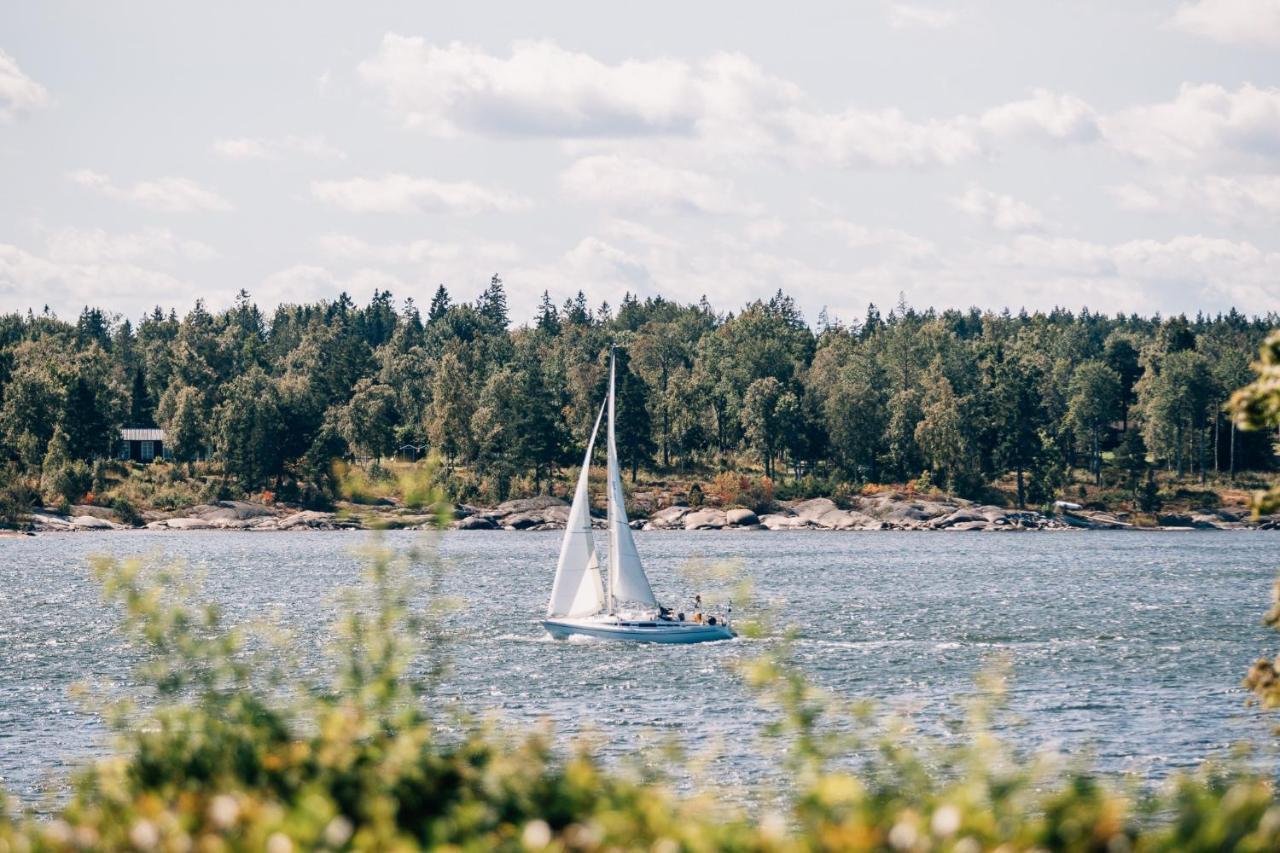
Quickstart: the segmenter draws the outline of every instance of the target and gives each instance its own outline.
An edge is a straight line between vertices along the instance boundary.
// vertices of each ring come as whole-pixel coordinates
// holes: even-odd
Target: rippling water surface
[[[836,691],[918,713],[926,729],[955,707],[943,704],[971,688],[975,672],[996,653],[1013,664],[1011,706],[1026,722],[1010,733],[1022,746],[1089,750],[1104,769],[1159,775],[1190,766],[1238,741],[1268,742],[1268,724],[1245,706],[1239,682],[1250,661],[1280,645],[1259,623],[1280,555],[1275,534],[1253,532],[1008,534],[749,532],[638,532],[636,540],[660,599],[685,606],[696,590],[680,568],[690,558],[733,562],[769,602],[779,622],[797,626],[800,662],[818,682]],[[205,572],[207,589],[237,624],[274,610],[296,633],[309,676],[325,674],[324,645],[337,608],[334,592],[359,578],[358,548],[369,536],[355,533],[132,533],[59,535],[0,540],[0,786],[32,804],[58,790],[74,762],[103,748],[103,726],[68,693],[86,679],[128,683],[135,658],[89,576],[88,556],[150,554],[182,559]],[[444,691],[476,709],[495,709],[518,726],[550,717],[561,731],[596,730],[610,755],[620,756],[654,734],[681,736],[693,749],[721,744],[717,772],[734,781],[750,782],[765,766],[752,744],[764,716],[730,675],[728,664],[759,652],[758,640],[679,647],[560,643],[545,640],[537,623],[549,592],[559,541],[557,533],[464,532],[439,537],[446,591],[463,602],[448,619],[451,671]],[[388,534],[393,547],[419,541],[422,534]]]

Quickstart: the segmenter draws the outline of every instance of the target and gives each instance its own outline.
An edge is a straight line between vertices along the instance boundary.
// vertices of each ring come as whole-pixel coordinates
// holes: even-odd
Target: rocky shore
[[[1128,530],[1243,529],[1277,529],[1280,520],[1273,515],[1254,522],[1242,508],[1161,514],[1141,525],[1127,515],[1065,506],[1052,515],[987,505],[946,497],[926,498],[895,492],[886,492],[852,499],[844,508],[827,498],[777,503],[770,512],[758,514],[747,508],[667,506],[631,523],[634,528],[648,530],[820,530],[853,531],[905,530],[926,531],[1060,531],[1086,529]],[[62,532],[137,529],[186,531],[207,530],[290,531],[386,528],[397,529],[427,529],[435,522],[431,514],[386,503],[375,506],[342,504],[327,512],[240,501],[221,501],[168,512],[144,511],[140,524],[129,524],[113,510],[94,506],[75,506],[67,516],[35,511],[29,521],[34,532]],[[508,501],[491,508],[465,505],[454,507],[454,530],[562,530],[568,518],[569,505],[559,498],[543,496]],[[594,519],[598,528],[605,525],[603,517]]]

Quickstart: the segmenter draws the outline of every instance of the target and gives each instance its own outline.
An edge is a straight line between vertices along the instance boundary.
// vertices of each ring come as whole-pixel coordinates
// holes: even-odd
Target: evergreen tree
[[[237,480],[243,489],[249,490],[260,487],[282,471],[281,439],[283,428],[278,395],[274,384],[261,368],[256,367],[229,383],[225,391],[224,401],[215,411],[217,454],[226,472]]]
[[[476,310],[480,317],[496,329],[505,330],[509,324],[509,320],[506,295],[502,280],[498,275],[494,273],[488,286],[476,302]]]
[[[451,300],[448,292],[445,286],[441,283],[438,287],[431,301],[428,312],[428,323],[434,323],[444,318],[451,306]]]

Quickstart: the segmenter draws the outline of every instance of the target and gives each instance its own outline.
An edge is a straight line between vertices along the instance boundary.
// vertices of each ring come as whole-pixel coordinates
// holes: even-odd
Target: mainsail
[[[607,479],[610,588],[610,611],[615,613],[619,604],[628,603],[656,607],[657,603],[640,561],[626,513],[615,439],[615,394],[616,384],[614,359],[611,354],[608,405],[609,416],[607,436],[608,454]]]
[[[603,404],[590,437],[568,518],[557,569],[547,613],[548,617],[568,616],[575,617],[592,615],[602,611],[604,604],[604,593],[596,548],[592,532],[588,490],[589,472],[594,444],[605,408]]]

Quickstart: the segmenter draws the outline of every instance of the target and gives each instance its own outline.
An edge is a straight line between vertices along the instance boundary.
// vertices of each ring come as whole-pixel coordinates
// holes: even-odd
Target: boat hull
[[[688,644],[732,639],[735,635],[731,628],[722,624],[713,625],[685,622],[580,619],[549,619],[543,621],[543,627],[555,639],[566,640],[576,636],[608,641],[668,644]]]

